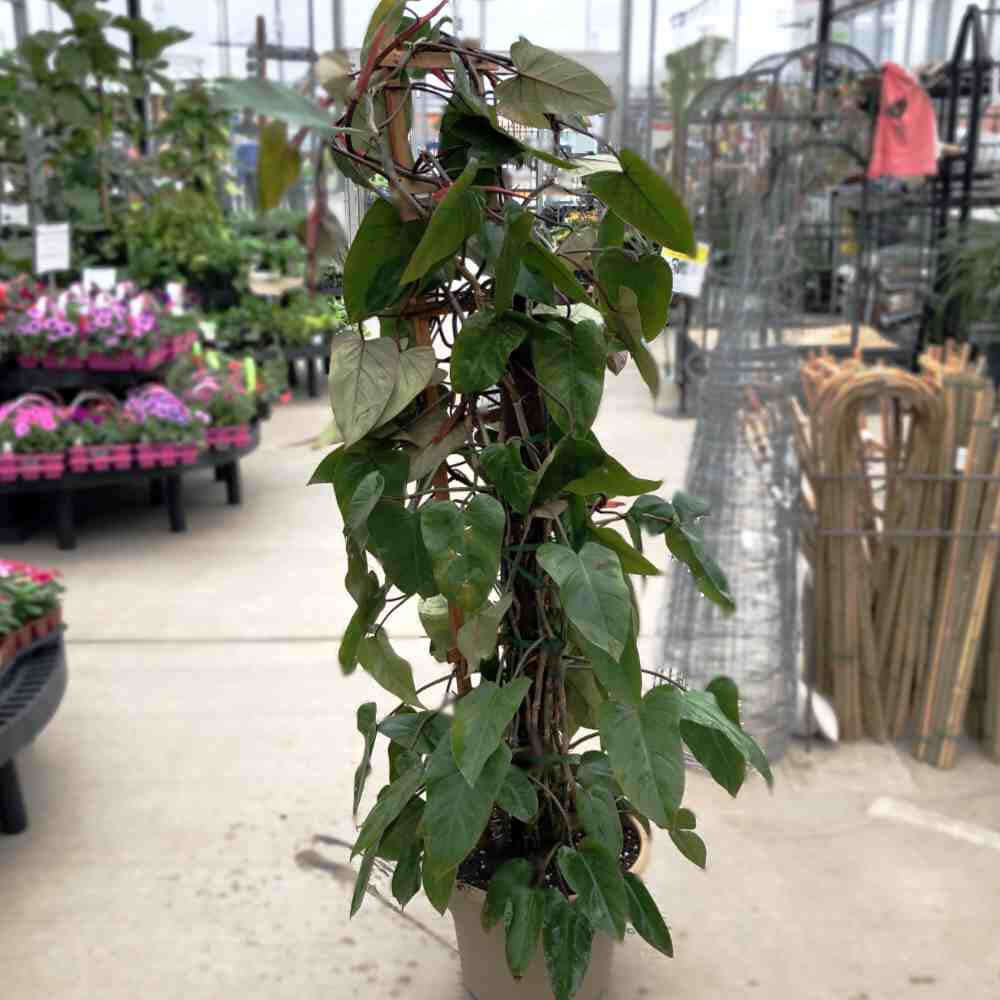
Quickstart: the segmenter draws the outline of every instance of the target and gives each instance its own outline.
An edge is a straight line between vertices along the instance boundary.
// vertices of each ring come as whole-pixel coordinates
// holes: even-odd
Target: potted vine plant
[[[590,174],[585,183],[605,207],[590,251],[567,258],[551,249],[539,217],[541,189],[514,192],[505,181],[505,166],[532,157],[560,169],[575,165],[515,137],[509,122],[591,134],[584,116],[612,110],[609,89],[584,67],[521,39],[506,56],[475,50],[444,33],[438,3],[429,14],[411,16],[404,3],[381,0],[371,21],[357,73],[323,83],[339,103],[331,114],[258,80],[243,96],[257,111],[301,125],[324,119],[333,161],[354,182],[378,188],[344,263],[344,299],[351,323],[378,318],[379,336],[344,331],[331,343],[330,394],[341,445],[322,461],[311,482],[331,484],[344,518],[348,591],[358,605],[337,654],[344,673],[362,667],[401,704],[380,721],[374,702],[360,706],[356,720],[365,746],[354,784],[354,810],[360,810],[378,738],[387,742],[389,780],[361,824],[353,852],[362,859],[350,909],[360,908],[377,859],[393,864],[392,892],[402,907],[419,891],[455,921],[465,986],[480,1000],[514,996],[605,997],[613,943],[624,939],[628,924],[657,951],[673,953],[667,925],[633,866],[650,826],[660,827],[685,857],[704,866],[706,850],[684,805],[685,748],[734,796],[751,764],[770,782],[768,760],[740,725],[738,692],[720,677],[703,692],[663,683],[644,694],[637,646],[638,614],[632,576],[658,572],[641,551],[643,531],[663,538],[709,600],[732,607],[725,576],[707,553],[697,524],[709,511],[682,493],[671,502],[651,493],[660,484],[635,477],[605,451],[592,429],[607,379],[630,358],[654,391],[658,372],[647,345],[665,326],[672,281],[658,246],[691,253],[695,245],[689,218],[669,185],[629,149],[616,153],[619,169]],[[392,645],[384,620],[408,599],[417,599],[434,658],[447,664],[442,675],[422,683]],[[432,91],[446,101],[436,153],[409,148],[407,106],[417,91]]]

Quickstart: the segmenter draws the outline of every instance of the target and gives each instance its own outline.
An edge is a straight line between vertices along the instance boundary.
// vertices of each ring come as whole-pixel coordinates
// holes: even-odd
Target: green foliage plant
[[[367,702],[356,713],[364,749],[354,784],[354,812],[362,806],[376,743],[387,743],[390,778],[361,823],[353,853],[361,859],[351,912],[360,908],[377,859],[393,866],[392,891],[402,907],[420,890],[444,913],[457,881],[487,888],[482,923],[505,935],[508,964],[515,978],[541,953],[557,1000],[572,998],[586,974],[595,933],[623,940],[627,925],[667,956],[673,951],[666,923],[642,882],[622,870],[623,817],[628,813],[664,830],[683,856],[703,866],[706,852],[684,800],[685,748],[734,796],[751,766],[771,781],[767,759],[740,725],[738,692],[724,677],[699,692],[664,683],[643,694],[634,577],[658,572],[642,551],[642,532],[662,538],[708,599],[732,608],[726,577],[706,552],[699,526],[707,507],[680,493],[668,502],[606,452],[593,430],[607,378],[624,351],[653,391],[659,378],[647,342],[658,334],[672,286],[654,244],[692,253],[693,231],[682,205],[666,182],[629,149],[617,153],[619,169],[592,174],[585,183],[606,208],[590,263],[571,263],[539,238],[538,192],[514,192],[505,185],[504,166],[524,158],[573,167],[544,149],[529,149],[505,127],[510,120],[590,133],[584,116],[610,111],[614,101],[604,83],[577,63],[521,39],[506,56],[473,50],[443,32],[442,4],[417,17],[401,1],[381,0],[370,23],[359,64],[319,129],[337,166],[357,185],[384,177],[387,195],[375,194],[343,267],[345,304],[351,323],[377,319],[378,336],[352,329],[333,338],[329,379],[333,414],[343,442],[316,469],[312,482],[331,485],[343,517],[348,566],[345,587],[357,605],[337,655],[345,674],[361,667],[399,703],[385,719]],[[392,645],[385,619],[406,600],[415,600],[441,676],[424,682]],[[409,149],[408,102],[423,89],[446,99],[437,154]],[[272,87],[265,111],[301,128],[318,112]],[[489,872],[478,880],[467,863],[472,854]],[[639,251],[622,250],[626,229]],[[258,110],[266,96],[254,81]]]

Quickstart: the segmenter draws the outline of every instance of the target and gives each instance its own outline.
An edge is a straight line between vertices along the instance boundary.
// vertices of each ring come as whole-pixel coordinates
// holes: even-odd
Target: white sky
[[[490,47],[505,49],[522,34],[542,46],[566,49],[595,48],[620,52],[620,0],[485,0],[486,40]],[[143,0],[143,14],[157,23],[178,25],[195,34],[195,38],[177,51],[191,55],[190,72],[213,76],[219,71],[219,48],[213,44],[219,37],[218,0]],[[659,0],[656,63],[658,75],[666,52],[696,38],[699,27],[727,37],[732,34],[735,0]],[[790,48],[795,41],[787,27],[795,0],[741,0],[739,63],[744,67],[763,55]],[[275,0],[229,0],[230,41],[245,44],[253,39],[255,15],[262,14],[267,18],[269,36],[276,41]],[[640,86],[647,76],[651,0],[634,0],[632,83]],[[285,45],[305,46],[308,38],[308,0],[276,0],[281,5]],[[375,0],[343,0],[344,20],[348,46],[358,46]],[[332,0],[314,0],[317,45],[322,50],[332,47]],[[457,3],[466,35],[479,35],[481,0],[449,0],[452,14]],[[48,27],[47,0],[28,0],[31,29]],[[13,36],[8,3],[0,13],[0,41],[10,44]],[[670,15],[701,6],[681,32],[671,28]],[[244,51],[232,49],[232,74],[243,75]],[[434,0],[412,0],[412,8],[421,12],[433,9]],[[125,0],[112,0],[108,8],[124,12]],[[588,20],[591,32],[590,47],[586,39]]]

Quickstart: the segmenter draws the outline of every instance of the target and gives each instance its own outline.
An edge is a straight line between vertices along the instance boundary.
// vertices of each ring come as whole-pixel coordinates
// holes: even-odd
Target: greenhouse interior
[[[3,1000],[398,998],[462,1000],[995,1000],[1000,994],[1000,573],[1000,5],[992,0],[281,0],[242,7],[225,0],[8,0],[0,5],[0,989]]]

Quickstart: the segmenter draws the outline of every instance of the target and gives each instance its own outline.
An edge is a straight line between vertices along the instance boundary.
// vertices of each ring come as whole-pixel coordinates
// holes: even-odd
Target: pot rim
[[[629,822],[637,832],[640,841],[639,854],[635,861],[627,872],[641,878],[648,868],[652,853],[652,836],[633,813],[621,813],[623,820]],[[455,890],[471,893],[477,893],[485,898],[486,891],[462,881],[456,881]],[[571,901],[576,896],[570,896]]]

